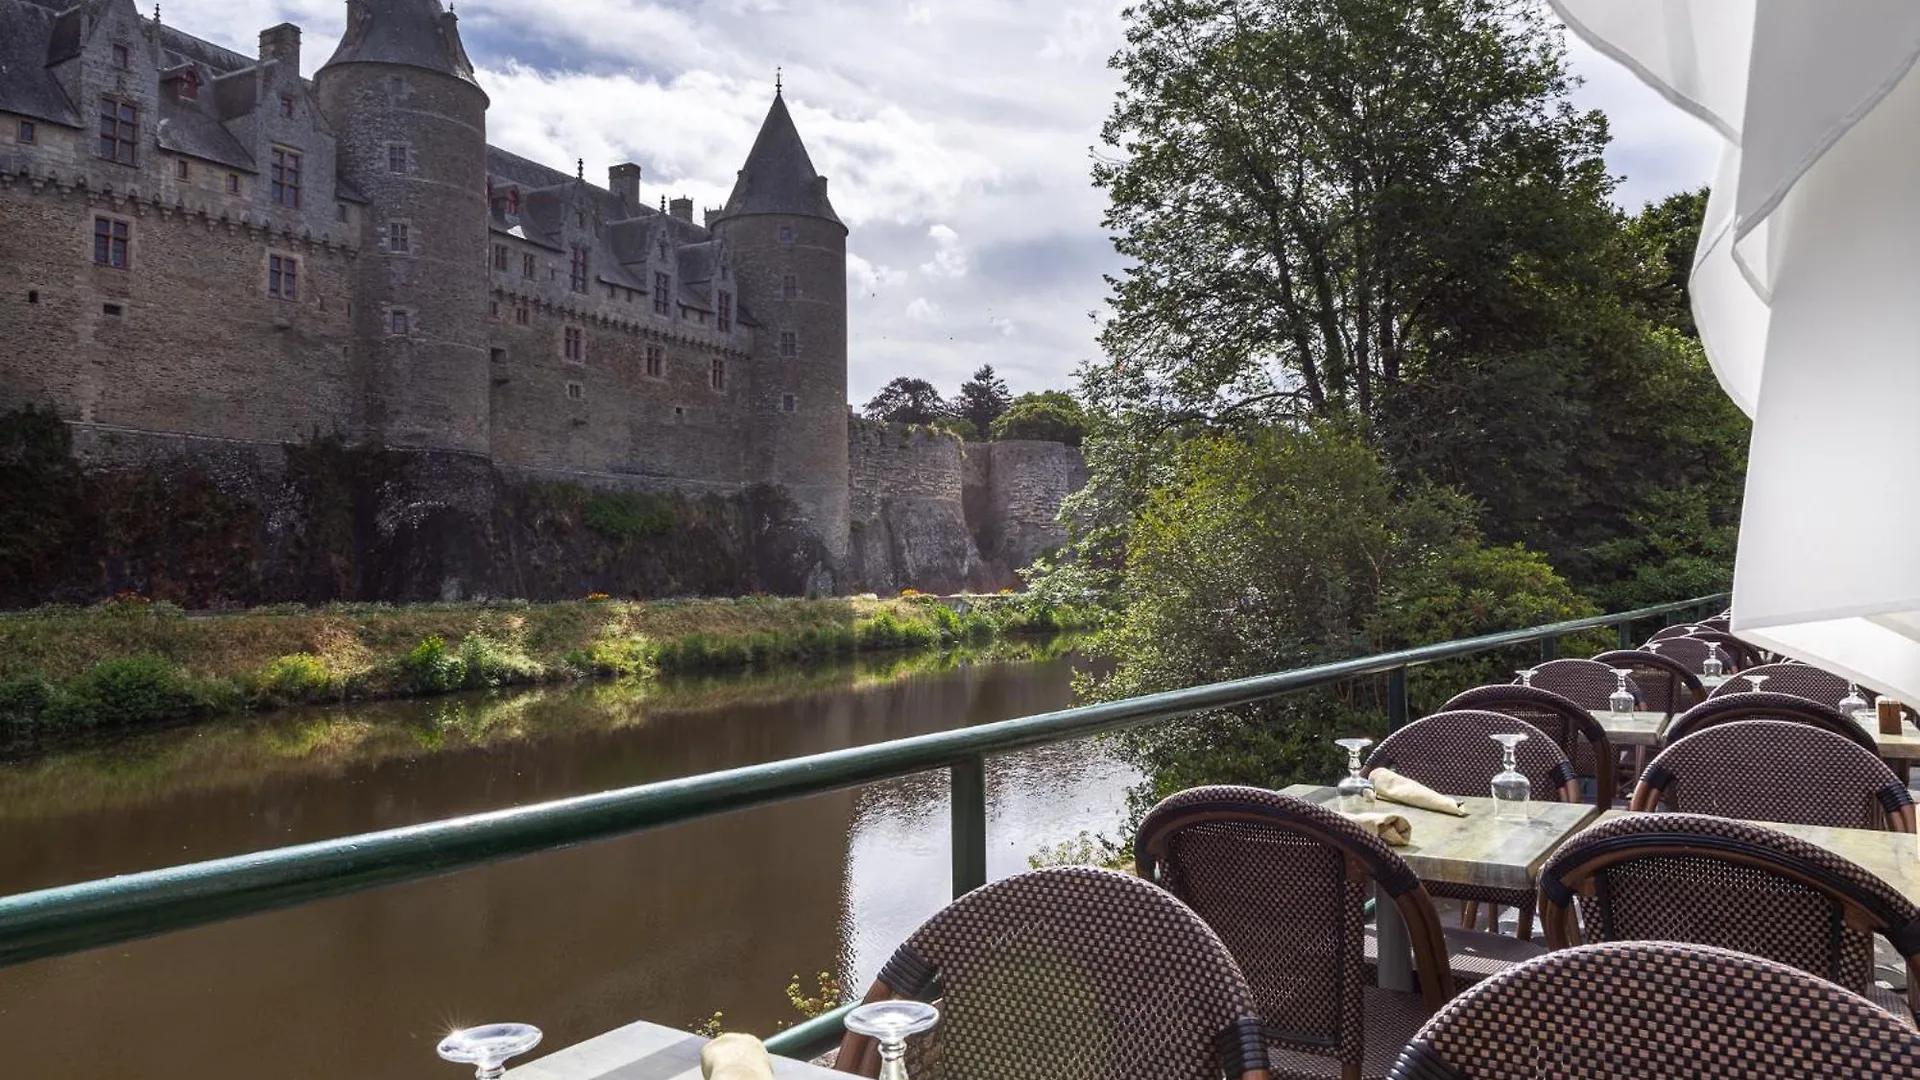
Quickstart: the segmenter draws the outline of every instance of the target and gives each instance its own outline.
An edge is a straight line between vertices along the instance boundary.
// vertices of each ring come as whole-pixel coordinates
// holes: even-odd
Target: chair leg
[[[1533,936],[1534,911],[1532,907],[1522,905],[1516,908],[1517,923],[1516,928],[1517,937],[1522,940],[1531,941]]]
[[[1463,901],[1461,915],[1461,928],[1468,930],[1474,929],[1477,920],[1479,901]]]

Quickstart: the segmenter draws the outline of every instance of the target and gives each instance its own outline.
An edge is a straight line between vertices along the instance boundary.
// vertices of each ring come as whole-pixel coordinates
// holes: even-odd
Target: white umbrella
[[[1755,420],[1735,576],[1733,629],[1742,637],[1910,701],[1920,703],[1920,75],[1909,74],[1920,51],[1920,0],[1551,0],[1569,28],[1719,132],[1726,141],[1691,274],[1692,302],[1703,343],[1724,389]]]

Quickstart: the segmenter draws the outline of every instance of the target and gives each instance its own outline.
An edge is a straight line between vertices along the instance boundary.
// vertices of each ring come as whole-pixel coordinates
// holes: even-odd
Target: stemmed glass
[[[1335,741],[1337,745],[1347,749],[1349,773],[1338,782],[1337,791],[1340,808],[1350,812],[1360,812],[1370,809],[1375,800],[1375,785],[1362,774],[1361,751],[1372,744],[1372,740],[1367,738],[1342,738]]]
[[[1872,707],[1860,693],[1857,684],[1849,682],[1848,687],[1848,694],[1839,701],[1838,706],[1840,713],[1856,720],[1862,719],[1859,714],[1870,711]]]
[[[1527,807],[1531,792],[1529,779],[1517,770],[1516,746],[1528,737],[1521,733],[1494,733],[1489,736],[1503,747],[1503,769],[1492,778],[1491,789],[1496,819],[1525,821],[1527,817]]]
[[[1708,642],[1709,653],[1702,663],[1702,675],[1707,678],[1720,678],[1724,673],[1724,666],[1718,654],[1717,642]]]
[[[1520,680],[1520,685],[1527,687],[1531,687],[1531,679],[1537,673],[1537,669],[1532,668],[1516,670],[1516,674]]]
[[[878,1080],[909,1080],[904,1059],[907,1037],[931,1029],[939,1020],[938,1010],[930,1004],[909,1000],[888,1000],[861,1005],[848,1013],[845,1020],[846,1029],[855,1034],[868,1036],[878,1040],[881,1060]]]
[[[1632,674],[1631,669],[1616,669],[1611,669],[1617,680],[1616,690],[1609,696],[1609,702],[1612,712],[1619,716],[1626,716],[1633,713],[1636,702],[1634,695],[1628,688],[1627,683],[1628,677]]]
[[[1740,676],[1747,680],[1752,686],[1753,692],[1760,692],[1762,689],[1762,684],[1771,677],[1767,675],[1749,675]]]
[[[540,1043],[543,1034],[539,1028],[524,1023],[501,1023],[478,1026],[455,1031],[445,1037],[436,1048],[439,1058],[451,1062],[476,1065],[475,1080],[499,1080],[504,1074],[506,1062],[513,1057],[531,1050]]]
[[[1644,650],[1655,655],[1659,655],[1660,646],[1665,643],[1656,641],[1650,641],[1644,645]]]

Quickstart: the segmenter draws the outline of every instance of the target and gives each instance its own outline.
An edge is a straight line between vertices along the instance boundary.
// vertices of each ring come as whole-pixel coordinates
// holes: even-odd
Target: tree
[[[1650,317],[1693,338],[1699,338],[1692,317],[1688,286],[1709,192],[1704,188],[1672,194],[1660,201],[1647,203],[1629,224],[1629,233],[1644,246],[1644,255],[1649,265],[1649,279],[1642,296]]]
[[[961,384],[956,395],[949,404],[948,409],[951,414],[970,421],[977,432],[984,433],[990,431],[994,422],[1006,411],[1012,400],[1007,384],[995,372],[989,363],[978,368],[969,380]]]
[[[994,440],[1034,440],[1059,442],[1074,446],[1080,445],[1087,429],[1087,420],[1079,404],[1067,393],[1059,390],[1024,394],[1014,400],[1007,409],[993,424],[991,433]]]
[[[927,380],[910,377],[896,377],[888,383],[864,406],[863,413],[869,419],[887,422],[927,424],[948,414],[946,406],[935,387]]]

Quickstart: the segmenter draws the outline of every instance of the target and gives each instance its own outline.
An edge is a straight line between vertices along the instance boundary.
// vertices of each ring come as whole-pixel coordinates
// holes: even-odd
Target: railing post
[[[987,882],[987,867],[985,757],[979,753],[956,759],[950,766],[952,869],[951,873],[953,894],[956,899]]]
[[[1558,658],[1558,639],[1555,635],[1541,638],[1540,647],[1540,655],[1542,662],[1549,662]]]
[[[1630,621],[1623,621],[1617,624],[1618,640],[1618,649],[1623,650],[1632,650],[1634,646],[1632,635],[1632,625]]]
[[[1388,673],[1386,705],[1389,730],[1396,731],[1406,726],[1409,721],[1407,687],[1407,668],[1402,666],[1393,669]]]

